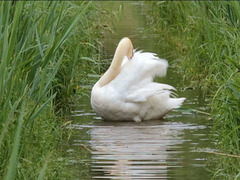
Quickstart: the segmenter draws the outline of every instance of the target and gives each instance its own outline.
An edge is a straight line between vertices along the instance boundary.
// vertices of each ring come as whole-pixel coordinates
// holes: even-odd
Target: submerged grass
[[[239,1],[223,2],[206,1],[188,2],[177,1],[179,2],[145,2],[144,5],[149,24],[164,42],[170,43],[174,47],[174,51],[179,55],[179,64],[181,65],[183,74],[185,79],[191,78],[192,86],[196,86],[200,87],[206,92],[212,96],[212,101],[210,105],[211,109],[211,114],[214,120],[213,124],[215,130],[217,142],[217,149],[223,153],[239,155],[240,151],[239,147],[240,145],[239,139],[240,137],[240,106],[239,102],[240,94],[240,88],[239,84],[240,76],[239,70],[240,46],[239,42],[240,34],[239,27],[240,29],[240,5]],[[236,179],[240,177],[240,160],[236,158],[222,156],[216,158],[216,170],[214,177],[219,178]]]
[[[55,114],[62,114],[72,101],[72,97],[80,80],[74,77],[78,73],[80,77],[84,78],[86,72],[80,71],[94,72],[92,65],[97,63],[99,51],[101,45],[99,40],[102,35],[101,23],[96,19],[97,15],[101,14],[101,8],[97,3],[85,2],[62,2],[52,1],[48,2],[2,1],[0,4],[0,153],[0,179],[59,179],[67,176],[63,170],[64,166],[64,161],[57,161],[58,154],[56,150],[58,141],[61,140],[63,133],[61,127],[63,123]],[[85,57],[90,57],[87,61]]]

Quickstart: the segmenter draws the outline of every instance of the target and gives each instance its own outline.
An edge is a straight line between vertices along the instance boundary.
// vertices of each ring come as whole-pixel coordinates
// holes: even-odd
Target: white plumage
[[[143,120],[160,119],[167,113],[173,109],[180,107],[185,99],[186,98],[170,98],[171,90],[176,90],[171,85],[164,84],[153,82],[154,76],[165,76],[167,71],[168,63],[166,60],[160,59],[153,53],[139,51],[134,53],[132,58],[127,58],[127,50],[133,46],[126,47],[126,38],[120,41],[120,42],[114,58],[112,65],[116,61],[121,61],[118,59],[122,59],[119,69],[114,69],[117,65],[114,67],[110,67],[104,76],[108,76],[108,80],[105,82],[106,77],[100,79],[93,87],[91,97],[91,104],[96,113],[106,120],[119,121],[134,121],[138,122]],[[112,71],[120,71],[111,78],[110,77]]]

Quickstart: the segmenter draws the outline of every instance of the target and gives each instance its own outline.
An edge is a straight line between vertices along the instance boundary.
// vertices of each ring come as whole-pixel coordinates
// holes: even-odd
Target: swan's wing
[[[162,77],[166,76],[168,66],[168,62],[166,60],[158,58],[155,53],[145,52],[144,52],[139,51],[134,53],[134,59],[133,57],[134,65],[136,66],[135,68],[139,70],[142,76],[147,77],[151,77],[158,76]]]
[[[137,90],[134,88],[132,88],[136,90],[134,90],[125,97],[125,102],[146,102],[148,97],[156,95],[162,93],[166,93],[170,94],[172,92],[168,90],[175,90],[175,88],[169,85],[165,84],[156,83],[152,82],[153,83],[149,83],[148,86],[143,87]]]
[[[143,52],[139,51],[134,53],[134,55],[133,59],[129,60],[125,57],[122,64],[122,69],[118,76],[107,85],[109,85],[115,88],[115,90],[121,93],[121,95],[124,91],[126,95],[131,94],[136,91],[149,85],[148,83],[152,83],[154,75],[155,76],[165,76],[167,71],[168,63],[167,61],[159,58],[153,53]]]

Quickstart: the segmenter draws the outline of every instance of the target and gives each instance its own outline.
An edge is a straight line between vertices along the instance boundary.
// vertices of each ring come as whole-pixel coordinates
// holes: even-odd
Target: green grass
[[[101,15],[103,10],[99,4],[88,2],[23,2],[25,1],[18,2],[4,1],[0,3],[0,153],[0,179],[60,179],[61,177],[68,176],[64,169],[65,161],[56,161],[59,155],[56,148],[64,133],[61,127],[64,123],[58,115],[62,115],[70,106],[73,101],[73,96],[77,86],[88,73],[95,73],[95,69],[91,67],[97,64],[99,57],[101,45],[100,40],[102,36],[102,24],[96,17]]]
[[[216,131],[217,149],[221,152],[238,155],[240,152],[239,147],[240,129],[239,113],[240,115],[239,102],[240,88],[239,84],[240,72],[239,74],[240,66],[239,62],[240,56],[240,46],[239,42],[240,34],[239,28],[240,14],[240,5],[239,1],[225,2],[200,1],[196,2],[178,2],[148,2],[144,4],[150,29],[154,29],[159,36],[161,42],[169,43],[173,48],[173,53],[179,54],[178,64],[181,66],[181,70],[185,79],[191,78],[191,86],[196,86],[200,88],[213,98],[209,107],[211,107],[211,114],[213,118],[213,126]],[[213,177],[232,179],[240,176],[240,163],[239,159],[228,157],[216,157],[216,172]]]

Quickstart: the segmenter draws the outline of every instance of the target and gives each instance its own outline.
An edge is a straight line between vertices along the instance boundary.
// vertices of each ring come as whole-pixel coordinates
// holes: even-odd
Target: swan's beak
[[[133,58],[134,54],[133,50],[132,49],[132,54],[130,58],[131,60]]]

